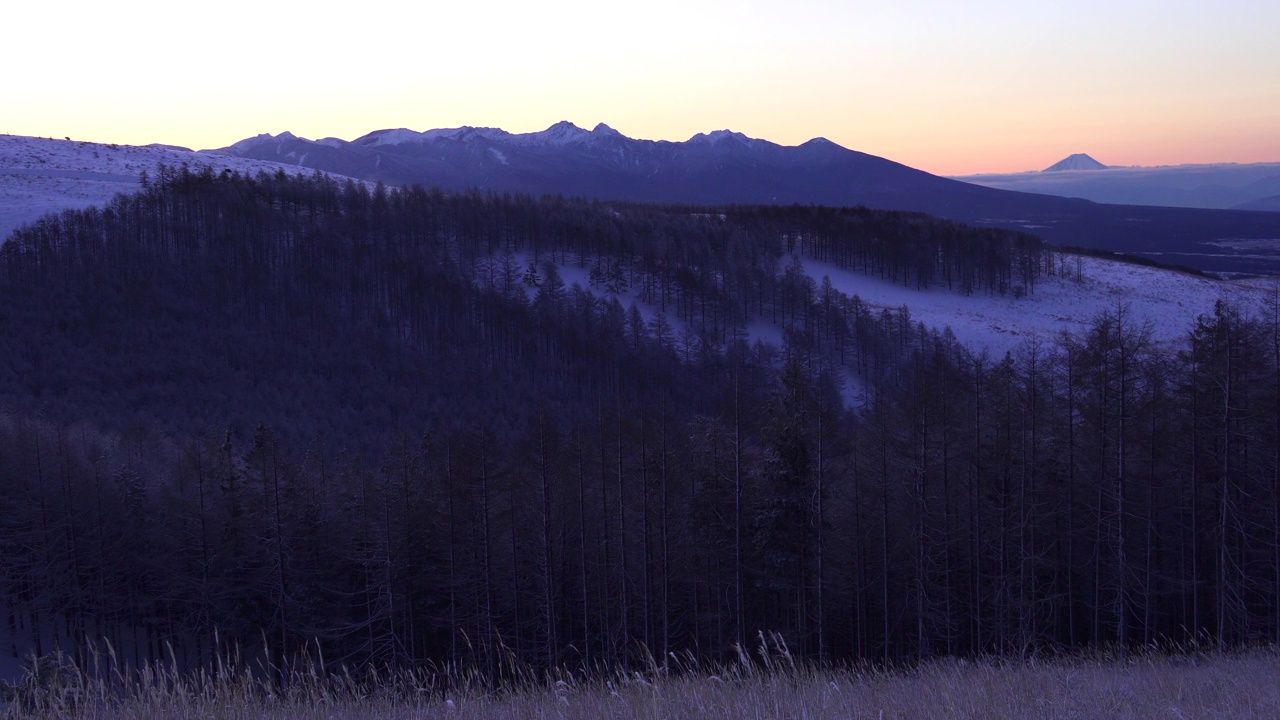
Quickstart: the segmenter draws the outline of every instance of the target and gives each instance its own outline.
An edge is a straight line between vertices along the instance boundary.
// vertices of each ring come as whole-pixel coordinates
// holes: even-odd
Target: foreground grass
[[[640,673],[585,683],[565,677],[517,691],[497,693],[468,690],[451,693],[431,687],[437,675],[403,676],[368,685],[341,678],[297,677],[291,689],[279,695],[247,674],[179,679],[161,672],[145,672],[125,685],[118,675],[113,687],[82,679],[34,697],[40,707],[10,705],[0,712],[3,718],[271,719],[276,720],[454,718],[558,718],[590,720],[616,718],[777,718],[798,719],[847,718],[1187,719],[1280,718],[1280,655],[1274,649],[1223,656],[1144,656],[1127,660],[1088,658],[1019,662],[942,660],[904,671],[810,670],[774,666],[773,670],[663,677]]]

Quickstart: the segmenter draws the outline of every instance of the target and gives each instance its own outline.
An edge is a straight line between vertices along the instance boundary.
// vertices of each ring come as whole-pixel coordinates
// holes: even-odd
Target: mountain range
[[[868,207],[923,212],[965,223],[1033,232],[1051,243],[1129,253],[1227,275],[1280,274],[1280,214],[1186,208],[1101,204],[1082,199],[1003,190],[936,176],[877,156],[851,150],[820,137],[796,146],[784,146],[727,130],[699,134],[683,142],[630,139],[603,123],[590,130],[563,121],[539,132],[517,134],[494,128],[465,127],[421,132],[405,129],[378,130],[351,141],[334,138],[311,140],[288,133],[258,135],[210,153],[290,164],[397,186],[419,185],[444,188],[577,196],[600,199],[699,204],[809,204]],[[1248,241],[1248,251],[1238,249],[1240,240]]]

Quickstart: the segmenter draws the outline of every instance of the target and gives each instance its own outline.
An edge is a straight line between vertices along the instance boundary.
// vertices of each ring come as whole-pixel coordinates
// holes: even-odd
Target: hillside
[[[759,628],[779,632],[798,660],[897,660],[1196,642],[1232,647],[1280,632],[1275,606],[1277,427],[1276,295],[1270,290],[1056,254],[1030,235],[869,208],[656,205],[375,187],[324,177],[164,169],[138,194],[31,224],[0,248],[0,581],[13,648],[76,648],[103,636],[129,661],[206,666],[238,640],[245,655],[281,668],[320,652],[330,666],[412,668],[458,662],[495,681],[512,666],[645,667],[646,657],[689,652],[708,662],[731,662]],[[950,313],[961,336],[925,323]],[[1238,605],[1227,590],[1258,600]]]
[[[1280,273],[1280,255],[1276,252],[1241,252],[1212,245],[1226,237],[1260,241],[1280,238],[1280,216],[1237,211],[1143,206],[1143,202],[1113,205],[1048,195],[1038,188],[1015,192],[942,178],[817,138],[797,146],[783,146],[727,130],[701,133],[681,143],[627,138],[604,124],[590,131],[563,121],[541,132],[514,134],[499,129],[466,127],[419,132],[405,129],[377,131],[352,141],[330,138],[314,141],[288,133],[251,137],[217,152],[314,168],[395,186],[421,185],[455,190],[474,189],[535,194],[559,194],[609,200],[711,204],[812,204],[917,211],[966,223],[1032,232],[1050,243],[1138,254],[1217,273],[1263,275]],[[1063,171],[1045,176],[1073,175],[1080,171]]]
[[[166,146],[133,146],[8,135],[0,135],[0,244],[16,227],[36,220],[48,213],[108,203],[117,193],[133,193],[139,189],[139,177],[145,173],[154,173],[159,165],[202,167],[212,167],[217,173],[225,169],[251,175],[261,172],[274,173],[282,169],[297,173],[297,166],[215,153],[196,153],[186,149]]]
[[[970,346],[1000,355],[1031,335],[1049,339],[1060,330],[1077,330],[1121,296],[1143,317],[1152,318],[1161,337],[1180,336],[1198,313],[1209,312],[1219,295],[1248,308],[1260,302],[1248,284],[1215,283],[1190,276],[1082,257],[1059,274],[1047,277],[1034,295],[1022,301],[1007,298],[942,294],[927,290],[912,290],[810,259],[803,260],[806,270],[817,283],[829,273],[835,286],[850,295],[857,294],[873,306],[887,308],[910,307],[915,318],[937,328],[949,326]],[[227,153],[199,152],[160,146],[124,146],[16,136],[0,136],[0,237],[48,212],[105,204],[117,194],[135,192],[142,173],[154,173],[159,165],[204,167],[250,174],[280,171],[297,172],[304,155],[286,155],[276,160],[262,160],[230,154],[274,147],[276,155],[294,141],[314,145],[286,133],[280,137],[259,136],[227,149]],[[548,142],[548,133],[562,144],[588,145],[622,138],[606,126],[590,133],[562,127],[516,137],[499,130],[466,129],[420,133],[406,130],[375,132],[351,144],[374,148],[474,136],[500,138],[525,148]],[[699,141],[709,145],[728,142],[767,148],[769,143],[715,132]],[[588,287],[586,270],[566,264],[560,268],[571,286],[575,280]],[[781,339],[781,330],[769,323],[755,323],[760,338]],[[1268,251],[1269,242],[1225,248],[1255,254]],[[1154,255],[1175,263],[1187,261],[1182,255]],[[314,143],[325,147],[345,144],[333,138]],[[1055,307],[1060,304],[1073,308],[1069,314]],[[785,149],[773,145],[771,151],[784,153]],[[624,303],[636,299],[623,293]],[[1068,280],[1078,273],[1083,281]]]

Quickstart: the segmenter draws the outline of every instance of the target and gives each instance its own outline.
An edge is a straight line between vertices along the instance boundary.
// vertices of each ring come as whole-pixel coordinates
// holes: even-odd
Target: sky
[[[0,133],[132,144],[164,143],[200,149],[220,147],[263,132],[353,139],[376,129],[488,126],[529,133],[566,119],[589,129],[601,121],[633,138],[675,140],[724,127],[789,146],[818,137],[941,175],[1037,170],[1079,151],[1112,165],[1280,161],[1280,3],[1273,0],[1168,1],[950,0],[770,0],[527,1],[358,3],[226,0],[216,3],[45,0],[5,8],[6,39],[0,45]]]

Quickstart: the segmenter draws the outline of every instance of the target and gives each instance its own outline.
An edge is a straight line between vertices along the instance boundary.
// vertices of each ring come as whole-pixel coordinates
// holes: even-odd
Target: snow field
[[[4,241],[15,228],[38,219],[47,213],[105,204],[117,194],[137,191],[142,171],[154,173],[160,163],[176,167],[186,164],[193,168],[211,167],[218,171],[229,169],[243,174],[272,173],[282,169],[291,174],[301,171],[299,167],[212,153],[197,153],[186,149],[163,146],[132,146],[7,135],[0,135],[0,242]]]

